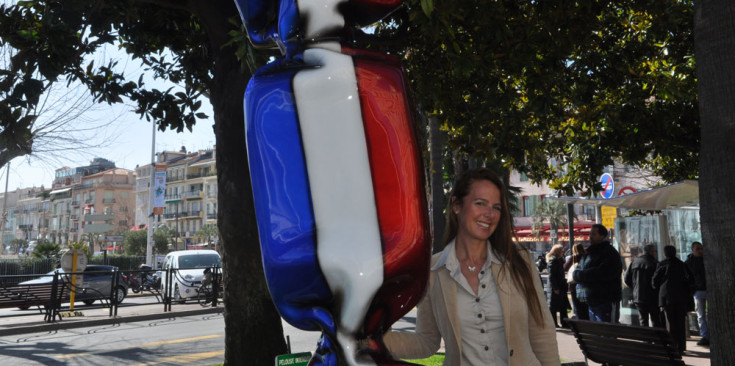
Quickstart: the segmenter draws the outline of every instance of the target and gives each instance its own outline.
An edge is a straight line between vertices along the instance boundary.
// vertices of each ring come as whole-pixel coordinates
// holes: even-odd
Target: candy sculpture
[[[281,48],[283,56],[258,70],[249,83],[245,97],[246,140],[264,268],[270,293],[281,316],[297,328],[324,332],[309,365],[406,365],[390,358],[382,342],[382,334],[418,303],[427,283],[430,254],[430,238],[420,156],[412,125],[412,107],[409,101],[407,84],[398,59],[382,54],[343,47],[340,41],[346,27],[369,24],[383,17],[401,3],[397,0],[349,1],[285,1],[235,0],[251,40],[256,46]]]

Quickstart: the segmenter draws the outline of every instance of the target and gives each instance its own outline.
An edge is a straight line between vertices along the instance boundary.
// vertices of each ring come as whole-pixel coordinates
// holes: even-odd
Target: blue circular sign
[[[612,197],[613,196],[614,188],[614,182],[612,177],[609,173],[605,173],[600,177],[600,182],[602,186],[602,190],[600,193],[603,198],[607,199]]]

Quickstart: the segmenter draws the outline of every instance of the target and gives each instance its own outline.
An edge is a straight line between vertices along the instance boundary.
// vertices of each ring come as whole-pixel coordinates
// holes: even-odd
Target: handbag
[[[573,278],[573,274],[577,266],[577,263],[573,263],[569,268],[566,275],[567,283],[571,284],[575,284],[576,283]]]

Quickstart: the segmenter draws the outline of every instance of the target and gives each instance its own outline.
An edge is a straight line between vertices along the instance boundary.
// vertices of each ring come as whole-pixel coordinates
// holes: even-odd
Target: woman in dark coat
[[[567,317],[567,311],[570,307],[567,295],[568,286],[564,271],[563,247],[560,243],[552,247],[546,258],[548,264],[549,274],[547,282],[547,291],[549,295],[549,307],[556,327],[567,327],[565,320]],[[557,313],[561,315],[558,323],[557,319]]]
[[[679,351],[683,353],[686,349],[686,314],[693,305],[691,289],[693,285],[693,276],[685,264],[685,263],[676,257],[676,250],[674,246],[665,246],[664,251],[665,259],[659,263],[652,280],[652,284],[654,289],[658,290],[658,296],[659,306],[665,314],[666,320],[666,326],[672,337],[677,344]]]

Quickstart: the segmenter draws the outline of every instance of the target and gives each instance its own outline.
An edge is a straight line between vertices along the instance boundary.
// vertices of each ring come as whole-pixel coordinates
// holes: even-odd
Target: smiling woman
[[[542,304],[543,295],[540,278],[528,251],[512,241],[512,223],[505,186],[496,174],[488,169],[482,168],[466,171],[454,185],[447,210],[447,224],[444,250],[433,256],[427,295],[419,302],[415,332],[390,332],[383,338],[393,356],[403,358],[418,358],[431,356],[438,350],[443,338],[446,350],[445,365],[523,365],[529,364],[560,365],[554,327],[549,313]]]

